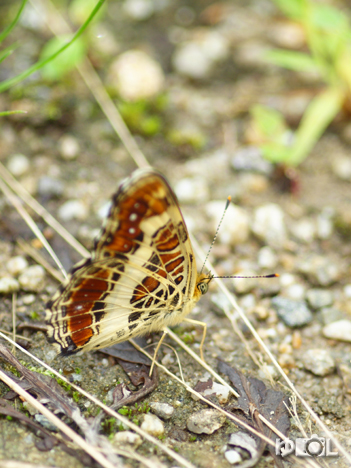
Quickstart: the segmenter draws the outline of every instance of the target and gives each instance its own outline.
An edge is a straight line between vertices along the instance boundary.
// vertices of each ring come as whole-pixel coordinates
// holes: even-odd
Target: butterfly
[[[160,331],[183,321],[203,294],[207,292],[212,275],[197,272],[194,253],[189,236],[176,196],[166,180],[160,173],[150,169],[139,169],[123,182],[112,198],[112,204],[103,228],[95,242],[91,257],[82,261],[73,267],[66,281],[47,304],[46,308],[49,342],[53,343],[62,356],[77,352],[103,348],[149,332]]]

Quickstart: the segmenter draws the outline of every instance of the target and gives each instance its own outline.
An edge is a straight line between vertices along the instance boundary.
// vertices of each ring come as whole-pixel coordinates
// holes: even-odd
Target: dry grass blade
[[[8,187],[5,183],[3,179],[0,178],[0,188],[8,199],[13,205],[26,223],[32,231],[42,243],[48,252],[52,257],[58,266],[64,277],[67,276],[65,271],[60,261],[45,238],[41,232],[38,228],[34,221],[22,205],[21,201]]]
[[[50,411],[9,377],[0,369],[0,379],[14,391],[19,394],[22,398],[28,402],[55,425],[59,429],[65,434],[74,442],[105,468],[116,468],[116,466],[112,464],[94,448]]]
[[[45,259],[38,250],[37,250],[25,241],[23,239],[19,238],[17,241],[18,246],[29,256],[39,264],[55,279],[60,282],[60,283],[64,281],[64,277],[61,272],[52,267]]]
[[[89,257],[90,253],[55,219],[41,204],[37,202],[0,162],[0,175],[4,181],[19,198],[24,202],[50,226],[65,239],[67,243],[73,247],[78,252],[84,257]]]
[[[195,468],[193,464],[188,461],[155,438],[144,431],[136,425],[120,414],[114,411],[92,395],[73,383],[68,381],[66,378],[53,368],[20,346],[12,340],[1,333],[0,336],[1,337],[13,345],[14,345],[22,352],[58,377],[61,380],[67,383],[81,394],[100,407],[106,412],[124,424],[144,438],[158,447],[169,456],[186,468]],[[45,408],[44,409],[50,413],[50,411]]]
[[[140,149],[121,116],[118,110],[106,91],[104,86],[89,60],[85,59],[83,63],[77,67],[77,68],[88,88],[94,97],[130,155],[138,167],[148,167],[149,163]],[[47,24],[51,31],[57,36],[72,33],[70,28],[58,11],[51,2],[44,2],[41,0],[31,0],[32,5],[44,16]]]
[[[333,442],[339,451],[344,455],[347,460],[351,463],[351,455],[343,448],[339,442],[308,404],[296,389],[294,385],[280,366],[251,323],[247,318],[243,311],[236,302],[233,296],[226,287],[222,280],[216,279],[217,283],[230,302],[234,309],[240,316],[254,337],[261,347],[269,357],[271,361],[292,391],[297,397],[316,423]],[[232,324],[232,316],[224,310],[228,319]],[[197,251],[202,251],[196,240],[194,243],[196,247]],[[211,271],[215,271],[212,265],[208,262]]]

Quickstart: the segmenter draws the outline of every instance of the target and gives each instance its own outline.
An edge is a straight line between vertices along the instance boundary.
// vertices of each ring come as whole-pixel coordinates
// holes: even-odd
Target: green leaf
[[[86,54],[86,45],[82,38],[78,38],[71,44],[69,48],[65,50],[53,60],[45,65],[41,70],[41,72],[44,78],[50,80],[58,80],[78,65],[84,58]],[[55,37],[46,43],[42,50],[40,59],[44,60],[54,54],[72,39],[66,35],[65,36]]]
[[[305,11],[306,5],[306,0],[274,0],[274,2],[282,11],[286,16],[296,20],[297,19],[301,19],[301,17],[303,17]]]
[[[271,63],[281,67],[296,71],[318,71],[316,64],[312,56],[304,53],[292,51],[281,49],[272,49],[265,54],[265,58]]]
[[[249,110],[254,120],[254,124],[265,139],[281,140],[281,135],[286,132],[287,129],[283,115],[278,111],[274,109],[264,106],[260,105],[255,105]]]
[[[288,158],[284,161],[287,165],[296,166],[302,162],[306,158],[313,147],[340,110],[345,94],[344,89],[336,88],[329,88],[314,98],[305,112],[298,128],[295,134],[296,138]]]

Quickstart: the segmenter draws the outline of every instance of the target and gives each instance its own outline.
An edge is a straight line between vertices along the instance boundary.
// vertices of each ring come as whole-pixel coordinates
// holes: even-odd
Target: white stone
[[[249,236],[249,216],[245,210],[231,203],[228,207],[220,228],[218,236],[218,239],[221,243],[233,245],[237,245],[246,242]],[[225,201],[212,201],[206,205],[206,212],[211,219],[213,232],[215,232],[223,215],[225,205]]]
[[[117,432],[114,437],[114,440],[120,444],[128,444],[137,447],[141,445],[142,441],[141,437],[137,434],[130,431],[120,431],[122,432]]]
[[[73,219],[81,220],[85,220],[88,215],[88,210],[85,204],[79,200],[68,200],[62,205],[60,207],[58,211],[58,217],[63,221],[69,221]]]
[[[348,156],[337,156],[332,159],[332,168],[334,173],[339,179],[344,180],[351,180],[351,158]]]
[[[259,250],[258,255],[258,263],[261,268],[272,269],[276,267],[278,262],[278,258],[274,251],[273,252],[272,248],[268,246],[264,246]]]
[[[305,368],[310,371],[314,374],[318,376],[324,376],[329,374],[335,370],[335,361],[330,355],[328,351],[323,349],[308,349],[304,354],[302,358]]]
[[[156,416],[151,414],[144,414],[144,419],[141,425],[141,429],[148,433],[148,434],[152,435],[156,437],[162,436],[164,433],[164,425],[162,421]]]
[[[297,221],[291,226],[290,230],[294,237],[298,240],[303,242],[307,244],[312,242],[315,237],[316,233],[316,227],[313,221],[309,219],[304,218],[298,221]]]
[[[234,450],[229,450],[224,453],[226,460],[231,464],[237,464],[241,462],[242,460],[242,458],[238,452]]]
[[[215,31],[211,31],[199,30],[197,34],[192,41],[187,42],[180,45],[175,52],[172,59],[173,65],[177,72],[192,78],[199,79],[207,77],[215,64],[217,62],[224,59],[227,55],[229,50],[229,45],[227,39],[221,34]]]
[[[19,291],[19,284],[17,280],[11,277],[2,277],[4,278],[0,278],[0,294],[8,294]]]
[[[30,266],[24,270],[19,277],[19,282],[22,289],[26,291],[34,292],[38,292],[43,288],[44,284],[43,284],[45,276],[45,271],[43,267],[39,265]]]
[[[178,198],[181,203],[187,203],[204,202],[209,199],[209,189],[205,179],[201,177],[190,177],[181,179],[175,186],[175,192]]]
[[[239,294],[246,294],[253,290],[253,289],[257,287],[258,281],[257,283],[257,279],[251,278],[236,278],[234,279],[233,280],[233,284],[235,291]],[[235,276],[245,276],[249,277],[252,276],[256,276],[256,273],[254,271],[246,270],[244,271],[237,271],[235,272]]]
[[[301,284],[293,284],[289,286],[284,290],[285,296],[295,300],[302,300],[305,296],[306,292],[306,288]]]
[[[203,433],[207,434],[211,434],[220,428],[224,424],[225,420],[225,416],[217,410],[211,409],[205,409],[197,412],[193,414],[188,418],[187,422],[187,426],[188,430],[197,434],[201,434]]]
[[[251,227],[253,232],[258,238],[274,248],[282,248],[286,240],[286,229],[284,219],[284,213],[278,205],[274,204],[267,204],[256,209],[253,222]]]
[[[7,268],[8,272],[12,275],[17,275],[23,271],[28,265],[28,263],[24,256],[16,256],[11,258],[10,259],[7,263]]]
[[[66,160],[70,160],[75,159],[78,155],[80,151],[80,147],[79,143],[77,139],[71,135],[65,135],[59,140],[60,152],[62,158]]]
[[[323,329],[323,335],[327,338],[335,339],[335,340],[351,342],[351,321],[344,319],[338,321],[327,324]]]
[[[21,154],[14,154],[9,160],[7,164],[7,168],[14,176],[18,177],[26,173],[29,169],[30,165],[29,160],[25,155]]]
[[[123,4],[123,10],[131,19],[141,21],[151,17],[154,12],[154,0],[126,0]]]
[[[156,415],[162,419],[166,419],[166,420],[171,418],[174,412],[174,407],[166,403],[158,402],[150,402],[149,405],[151,409]]]
[[[118,57],[111,66],[110,71],[110,81],[117,89],[121,97],[128,101],[135,101],[150,98],[158,94],[163,90],[164,84],[164,75],[161,66],[151,57],[144,52],[137,50],[129,50]]]

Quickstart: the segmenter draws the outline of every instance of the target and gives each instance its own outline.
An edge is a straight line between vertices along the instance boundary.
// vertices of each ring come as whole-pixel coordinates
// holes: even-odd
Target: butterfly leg
[[[152,363],[149,374],[149,377],[151,377],[156,360],[157,354],[160,347],[164,339],[167,334],[167,330],[163,330],[163,334],[160,339],[155,350]]]
[[[201,359],[205,362],[204,356],[203,353],[203,347],[206,335],[207,329],[207,324],[204,322],[199,321],[197,320],[186,318],[183,321],[197,325],[199,325],[203,327],[203,334],[202,339],[200,345],[200,353]]]

